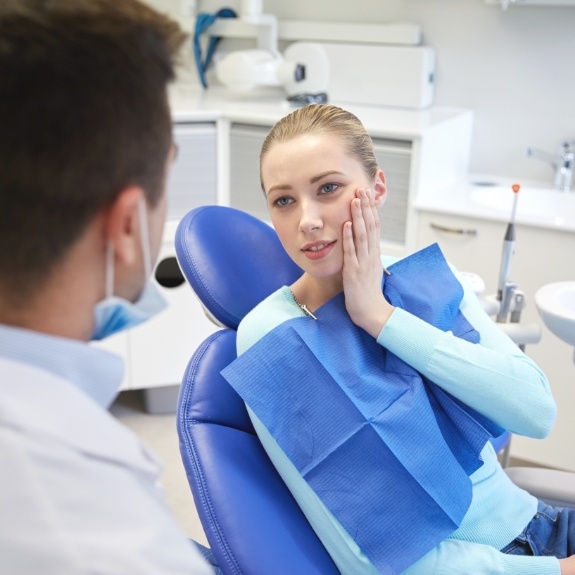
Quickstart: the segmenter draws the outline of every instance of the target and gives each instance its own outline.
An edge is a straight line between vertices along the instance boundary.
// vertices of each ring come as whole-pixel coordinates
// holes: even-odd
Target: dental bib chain
[[[316,320],[318,319],[308,308],[305,304],[300,303],[291,289],[290,290],[290,291],[295,302],[304,312],[306,315]],[[384,267],[383,266],[383,271],[385,275],[391,275],[391,272],[389,271]]]
[[[292,295],[295,302],[304,312],[307,315],[317,321],[317,317],[309,310],[305,304],[301,304],[298,300],[292,290]]]

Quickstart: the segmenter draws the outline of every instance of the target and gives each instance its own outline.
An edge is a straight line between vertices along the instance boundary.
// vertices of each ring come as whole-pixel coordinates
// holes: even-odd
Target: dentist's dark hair
[[[0,5],[0,290],[6,301],[24,301],[47,277],[93,218],[110,204],[125,187],[136,184],[144,189],[148,203],[154,207],[162,196],[167,159],[172,141],[172,128],[166,86],[174,78],[177,53],[186,37],[178,24],[137,0],[1,0]]]
[[[350,155],[355,157],[359,160],[368,176],[374,178],[378,169],[378,165],[374,152],[372,139],[359,119],[352,113],[336,106],[323,104],[312,104],[298,109],[279,120],[272,128],[264,141],[260,154],[260,183],[265,192],[262,176],[261,166],[265,156],[274,144],[291,140],[299,136],[310,134],[323,135],[330,135],[340,138]]]

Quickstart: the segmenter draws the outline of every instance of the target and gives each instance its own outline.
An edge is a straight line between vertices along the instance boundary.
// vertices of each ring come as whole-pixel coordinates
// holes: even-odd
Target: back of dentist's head
[[[171,118],[166,93],[167,84],[173,79],[176,55],[186,37],[176,23],[136,0],[1,0],[0,5],[0,263],[0,295],[5,302],[20,304],[35,293],[91,220],[127,186],[136,185],[144,189],[149,204],[155,207],[163,192],[166,164],[172,140]]]
[[[260,155],[260,182],[263,186],[261,175],[261,165],[267,153],[275,143],[285,142],[302,135],[326,135],[341,139],[349,154],[357,158],[363,166],[366,174],[372,179],[379,168],[375,157],[372,139],[360,120],[352,113],[337,106],[324,104],[313,104],[297,109],[281,119],[273,126],[263,143]]]

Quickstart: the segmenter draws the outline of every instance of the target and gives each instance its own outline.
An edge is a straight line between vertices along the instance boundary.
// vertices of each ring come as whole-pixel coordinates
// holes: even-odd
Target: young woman
[[[238,329],[238,355],[242,355],[286,322],[303,317],[320,325],[326,304],[342,293],[348,318],[369,336],[366,345],[376,343],[456,399],[498,425],[517,434],[540,438],[550,433],[556,410],[545,375],[484,313],[474,293],[461,281],[462,295],[458,304],[459,311],[480,335],[478,345],[428,323],[416,314],[392,304],[381,289],[389,266],[394,274],[394,259],[380,254],[380,227],[378,209],[384,204],[387,192],[385,177],[375,159],[372,141],[359,120],[350,113],[335,106],[313,105],[298,109],[278,122],[267,136],[260,155],[260,177],[272,222],[287,253],[304,271],[294,285],[281,287],[247,315]],[[461,521],[442,541],[413,561],[404,572],[410,575],[451,574],[575,574],[575,525],[568,512],[550,508],[510,482],[499,464],[489,441],[479,453],[483,464],[469,476],[472,496]],[[354,534],[346,531],[327,503],[318,496],[248,402],[254,426],[269,456],[342,573],[356,575],[381,573],[359,545]],[[426,527],[418,524],[416,508],[410,531],[425,539]],[[365,523],[385,522],[388,515],[365,517]],[[308,380],[297,383],[313,387],[313,372]],[[291,367],[284,363],[275,366],[280,373]],[[361,496],[370,501],[373,492],[366,492]],[[440,470],[444,461],[430,462]],[[293,436],[304,432],[300,429],[292,429]],[[406,511],[410,511],[410,501],[404,501]]]

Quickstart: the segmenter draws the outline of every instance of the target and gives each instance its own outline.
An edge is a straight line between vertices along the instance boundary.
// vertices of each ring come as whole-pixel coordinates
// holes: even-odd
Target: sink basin
[[[522,187],[519,192],[516,214],[518,218],[522,216],[544,218],[550,220],[558,225],[569,220],[575,219],[575,193],[564,193],[548,188]],[[471,193],[472,200],[482,206],[499,211],[507,215],[511,216],[514,197],[511,186],[498,186],[488,187],[479,186],[474,188]]]
[[[545,325],[558,337],[569,344],[575,347],[575,281],[566,281],[548,284],[540,288],[535,295],[535,303],[541,317]]]

